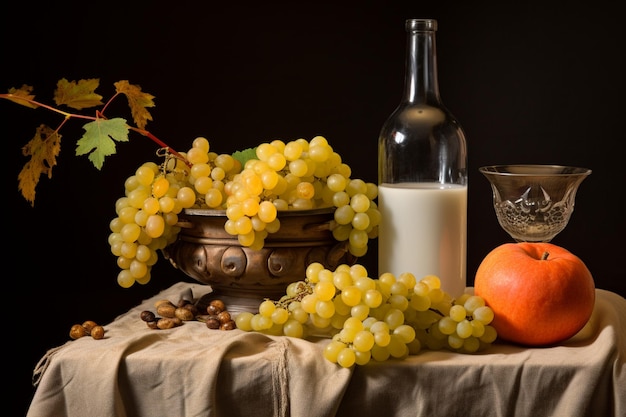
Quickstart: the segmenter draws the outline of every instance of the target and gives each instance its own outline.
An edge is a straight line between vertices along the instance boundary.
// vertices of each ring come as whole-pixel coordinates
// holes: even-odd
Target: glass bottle
[[[465,134],[455,118],[442,103],[438,87],[436,45],[437,20],[428,19],[410,19],[406,21],[407,45],[404,90],[401,102],[385,122],[381,130],[378,143],[379,207],[382,217],[379,228],[378,247],[379,274],[390,272],[396,275],[405,272],[412,272],[418,280],[427,275],[434,274],[440,278],[442,289],[454,297],[462,294],[466,286],[467,216],[467,152]]]

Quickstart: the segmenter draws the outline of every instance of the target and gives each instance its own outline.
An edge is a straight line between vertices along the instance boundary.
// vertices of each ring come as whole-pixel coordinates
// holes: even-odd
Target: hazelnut
[[[209,305],[212,305],[219,309],[221,311],[227,310],[226,309],[225,303],[222,300],[218,299],[214,299],[210,301]]]
[[[194,315],[192,311],[183,307],[179,307],[175,309],[175,317],[176,317],[183,321],[189,321],[194,319]]]
[[[96,322],[89,320],[86,321],[81,325],[85,328],[88,333],[92,331],[91,330],[98,324]]]
[[[190,303],[183,305],[183,308],[188,310],[191,311],[194,317],[198,315],[199,313],[197,306],[191,303]]]
[[[218,321],[222,324],[226,323],[232,320],[232,318],[229,312],[227,311],[221,311],[217,316]]]
[[[175,317],[175,313],[176,307],[171,303],[163,303],[158,306],[156,311],[158,315],[159,315],[165,318],[171,318]]]
[[[175,327],[175,321],[170,318],[163,317],[165,318],[160,318],[157,322],[157,326],[158,328],[163,330],[168,329]]]
[[[207,328],[212,329],[219,329],[220,327],[220,322],[214,317],[210,317],[206,320],[206,324]]]
[[[72,339],[78,339],[87,335],[88,334],[87,330],[83,326],[79,324],[76,324],[71,327],[69,334]]]
[[[96,325],[91,329],[90,334],[92,338],[98,340],[103,338],[104,336],[105,331],[103,327],[104,326]]]
[[[220,307],[212,304],[209,304],[206,309],[207,313],[210,315],[216,315],[223,311],[223,310],[219,308]]]
[[[155,321],[156,319],[155,314],[151,311],[142,311],[140,315],[142,321],[149,322]]]
[[[234,320],[230,320],[220,325],[219,329],[222,330],[232,330],[236,328],[236,324]]]

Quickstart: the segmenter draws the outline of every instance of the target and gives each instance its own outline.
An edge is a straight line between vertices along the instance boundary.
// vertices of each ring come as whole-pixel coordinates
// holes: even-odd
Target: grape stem
[[[307,295],[313,293],[313,285],[309,284],[308,279],[298,285],[296,292],[293,296],[284,296],[279,300],[273,303],[278,307],[288,308],[290,303],[296,301],[301,301]],[[446,316],[442,312],[435,308],[429,308],[429,310],[437,314],[442,317]],[[265,299],[265,300],[273,301],[269,299]]]
[[[279,300],[274,302],[276,306],[280,307],[287,308],[291,302],[297,301],[301,301],[307,295],[313,293],[313,289],[312,285],[306,280],[297,286],[297,290],[295,295],[289,297],[285,295]]]
[[[93,116],[67,112],[55,107],[51,106],[30,98],[19,95],[8,93],[0,93],[0,98],[5,99],[22,101],[36,106],[41,107],[64,116],[63,120],[55,130],[57,134],[67,121],[73,118],[94,121],[101,119],[106,119],[103,113],[113,100],[120,93],[117,93],[112,97],[108,101],[101,110],[96,110],[95,116]],[[148,138],[157,144],[161,148],[167,148],[168,152],[189,165],[190,165],[189,161],[183,156],[164,142],[149,131],[128,125],[127,126],[129,129],[138,133]]]

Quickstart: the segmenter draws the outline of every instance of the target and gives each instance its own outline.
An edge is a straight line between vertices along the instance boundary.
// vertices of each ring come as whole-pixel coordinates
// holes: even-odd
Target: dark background
[[[377,138],[381,125],[399,102],[403,81],[405,44],[404,19],[428,16],[439,20],[438,45],[439,77],[442,100],[463,125],[468,139],[470,174],[468,261],[468,286],[481,259],[494,247],[511,240],[500,228],[493,212],[489,184],[477,171],[481,165],[512,163],[562,164],[589,167],[594,173],[580,185],[575,211],[567,229],[553,240],[584,259],[600,288],[626,294],[626,275],[623,268],[625,220],[624,193],[624,67],[625,36],[618,2],[594,1],[579,9],[568,2],[358,2],[300,2],[215,5],[196,7],[202,2],[67,2],[34,6],[23,2],[4,2],[0,8],[2,19],[0,90],[32,84],[39,99],[50,104],[57,79],[101,78],[99,93],[108,99],[117,80],[128,80],[156,97],[148,129],[175,149],[187,150],[196,136],[207,136],[215,152],[231,152],[277,138],[288,140],[324,135],[353,168],[354,176],[376,182]],[[5,295],[13,312],[5,326],[4,340],[11,350],[4,360],[13,365],[9,381],[16,416],[25,414],[34,390],[31,385],[32,370],[46,350],[67,342],[70,325],[90,319],[105,324],[144,299],[187,277],[162,260],[154,267],[152,283],[123,290],[116,282],[117,267],[107,242],[109,221],[114,217],[114,201],[123,195],[123,182],[143,161],[156,160],[154,143],[134,134],[129,143],[118,144],[118,154],[108,158],[100,172],[84,157],[74,157],[75,142],[82,134],[82,123],[71,121],[62,131],[62,150],[51,180],[41,178],[34,208],[17,193],[17,174],[26,160],[20,151],[41,122],[56,127],[62,119],[44,110],[31,110],[4,100],[0,102],[1,131],[8,213],[4,213]],[[375,248],[362,260],[372,275],[376,274]],[[122,104],[114,115],[128,117]]]

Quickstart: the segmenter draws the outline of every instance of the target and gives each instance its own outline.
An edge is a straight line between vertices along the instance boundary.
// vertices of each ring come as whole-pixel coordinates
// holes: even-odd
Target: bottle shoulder
[[[386,132],[390,131],[407,133],[414,132],[422,132],[436,130],[447,136],[452,135],[456,135],[464,137],[463,129],[453,114],[444,106],[436,106],[420,104],[401,103],[390,115],[385,122],[381,131]]]

